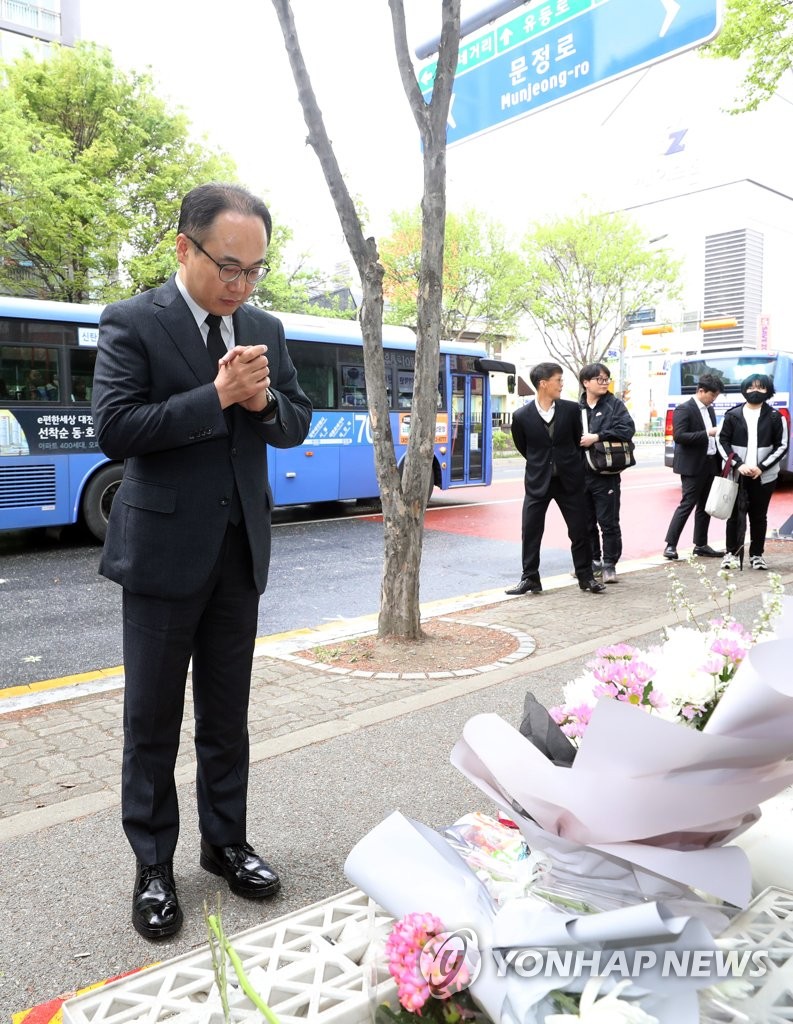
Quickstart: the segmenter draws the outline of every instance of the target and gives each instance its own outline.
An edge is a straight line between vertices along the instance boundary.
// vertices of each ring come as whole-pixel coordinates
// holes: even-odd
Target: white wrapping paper
[[[510,970],[500,977],[493,950],[529,947],[552,947],[556,949],[624,950],[630,961],[635,950],[657,951],[660,965],[665,950],[715,950],[715,943],[701,920],[671,915],[661,904],[645,903],[601,914],[581,916],[552,910],[538,911],[534,900],[513,900],[497,911],[482,884],[439,834],[395,812],[358,842],[348,856],[344,868],[346,876],[396,919],[413,912],[429,912],[438,916],[449,931],[467,926],[477,934],[483,967],[470,989],[475,998],[496,1024],[542,1024],[537,1009],[547,993],[570,982],[571,988],[581,990],[585,976],[522,977]],[[664,1024],[696,1024],[699,1016],[696,989],[710,984],[707,978],[674,977],[662,978],[659,970],[642,972],[636,987],[625,994],[644,995],[642,1004]],[[623,979],[617,976],[607,979],[606,988]]]
[[[661,719],[611,698],[599,700],[573,766],[558,768],[515,729],[496,715],[479,715],[468,721],[451,754],[452,763],[505,811],[512,814],[532,848],[546,850],[548,845],[536,828],[574,845],[565,851],[574,874],[576,845],[583,864],[587,859],[586,847],[649,872],[706,891],[738,906],[746,906],[751,892],[750,868],[741,850],[724,845],[759,819],[759,804],[793,784],[793,764],[785,759],[793,754],[793,683],[785,666],[793,663],[793,639],[774,639],[756,645],[747,655],[703,733]],[[606,878],[612,868],[602,864],[602,872]]]

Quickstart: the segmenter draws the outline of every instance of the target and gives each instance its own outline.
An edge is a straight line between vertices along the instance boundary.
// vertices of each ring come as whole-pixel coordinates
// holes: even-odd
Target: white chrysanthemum
[[[593,695],[593,691],[598,682],[591,670],[586,670],[581,676],[574,680],[565,684],[563,689],[564,695],[564,702],[567,706],[575,707],[585,704],[593,706],[597,700]]]
[[[665,697],[669,704],[663,717],[675,717],[679,708],[685,704],[701,705],[714,697],[715,691],[713,674],[703,670],[703,666],[713,657],[710,647],[714,635],[683,627],[678,627],[669,631],[669,637],[663,644],[648,651],[644,659],[654,668],[653,687]]]
[[[659,1024],[658,1018],[647,1013],[637,1004],[628,1002],[619,998],[623,990],[632,984],[629,980],[619,982],[610,992],[598,1000],[597,996],[603,983],[603,978],[589,978],[586,983],[581,996],[578,1014],[564,1013],[545,1015],[545,1024]]]

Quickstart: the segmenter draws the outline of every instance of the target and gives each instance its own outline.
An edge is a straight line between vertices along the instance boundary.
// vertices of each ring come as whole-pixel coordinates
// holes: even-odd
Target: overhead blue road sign
[[[721,27],[722,0],[549,0],[546,4],[533,7],[520,16],[468,39],[461,46],[449,115],[447,142],[451,145],[527,115],[711,40]],[[436,62],[419,71],[419,82],[426,96],[431,94]]]
[[[624,321],[626,325],[645,323],[651,323],[655,322],[656,314],[655,308],[644,307],[630,311],[625,314]]]

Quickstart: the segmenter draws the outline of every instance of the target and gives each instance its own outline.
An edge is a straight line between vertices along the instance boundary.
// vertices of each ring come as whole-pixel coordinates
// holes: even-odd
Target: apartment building
[[[73,45],[80,35],[80,0],[45,0],[39,3],[32,0],[0,0],[0,60],[13,60],[26,50],[33,50],[56,41],[65,45]]]

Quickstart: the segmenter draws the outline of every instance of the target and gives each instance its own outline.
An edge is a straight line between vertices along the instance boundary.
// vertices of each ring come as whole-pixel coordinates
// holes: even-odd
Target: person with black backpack
[[[624,402],[609,391],[611,371],[602,363],[598,362],[585,365],[578,375],[582,390],[579,404],[581,409],[583,433],[580,444],[585,451],[585,482],[587,511],[593,556],[593,574],[605,583],[612,584],[619,582],[615,569],[622,552],[622,539],[620,523],[621,481],[620,472],[625,463],[609,465],[592,458],[595,445],[603,447],[602,442],[624,442],[628,450],[632,451],[632,440],[635,433],[635,424]]]

